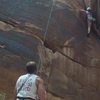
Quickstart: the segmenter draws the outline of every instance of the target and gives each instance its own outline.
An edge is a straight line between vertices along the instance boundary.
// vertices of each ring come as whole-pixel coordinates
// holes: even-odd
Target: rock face
[[[98,0],[55,0],[53,3],[52,0],[14,0],[0,0],[0,53],[0,70],[1,68],[0,75],[0,87],[1,91],[5,92],[8,100],[11,100],[14,86],[17,78],[23,71],[25,63],[30,60],[35,60],[39,65],[39,71],[42,78],[44,78],[47,90],[49,92],[48,96],[47,96],[49,100],[100,100],[100,73],[99,75],[100,69],[100,32],[100,1]],[[87,28],[86,15],[79,9],[86,9],[90,4],[93,10],[93,15],[96,19],[96,23],[92,26],[92,30],[91,34],[89,38],[86,37],[87,33]],[[6,73],[8,74],[7,80],[5,82]],[[10,83],[6,83],[11,80],[11,85]],[[7,92],[12,89],[10,93]],[[2,84],[6,85],[2,87]],[[5,73],[1,72],[4,71]],[[8,72],[11,71],[12,73]],[[44,41],[44,46],[43,44]]]

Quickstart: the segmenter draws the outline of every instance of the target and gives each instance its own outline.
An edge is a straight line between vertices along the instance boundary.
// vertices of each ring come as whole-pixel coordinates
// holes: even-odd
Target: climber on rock
[[[86,13],[87,17],[88,30],[88,32],[87,36],[89,37],[91,32],[91,27],[94,22],[96,19],[93,17],[91,7],[87,7],[87,9],[86,10],[82,9],[80,10],[83,11]]]

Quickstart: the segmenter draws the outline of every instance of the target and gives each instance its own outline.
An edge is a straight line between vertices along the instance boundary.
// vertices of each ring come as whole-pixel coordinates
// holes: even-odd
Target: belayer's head
[[[27,61],[26,68],[27,73],[32,74],[37,72],[37,69],[36,62],[32,61],[29,61],[28,63]]]
[[[87,7],[87,11],[91,11],[91,7]]]

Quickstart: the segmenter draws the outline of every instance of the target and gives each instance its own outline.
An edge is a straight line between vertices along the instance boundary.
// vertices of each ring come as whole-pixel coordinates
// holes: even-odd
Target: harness
[[[28,97],[17,97],[16,100],[36,100]]]
[[[95,21],[95,18],[93,18],[92,13],[88,11],[86,11],[87,16],[88,20],[93,21]]]

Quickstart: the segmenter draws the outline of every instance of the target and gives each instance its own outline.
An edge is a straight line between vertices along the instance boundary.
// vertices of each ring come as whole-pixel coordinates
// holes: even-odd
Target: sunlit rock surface
[[[100,100],[100,73],[100,34],[100,1],[98,0],[55,0],[53,3],[53,9],[51,15],[50,21],[48,27],[47,25],[52,5],[52,1],[50,0],[11,0],[0,0],[0,90],[6,94],[6,99],[13,100],[13,95],[12,95],[15,84],[17,77],[23,73],[25,68],[25,63],[30,60],[34,60],[38,63],[39,73],[44,80],[46,85],[46,89],[50,94],[47,95],[48,100]],[[96,19],[95,28],[93,26],[90,38],[86,38],[87,33],[87,29],[86,16],[80,9],[85,9],[90,4],[93,10],[93,15]],[[45,42],[43,45],[43,40]],[[47,33],[46,31],[47,28]]]

